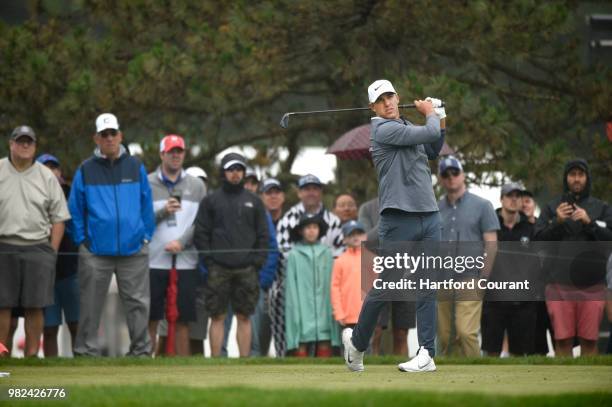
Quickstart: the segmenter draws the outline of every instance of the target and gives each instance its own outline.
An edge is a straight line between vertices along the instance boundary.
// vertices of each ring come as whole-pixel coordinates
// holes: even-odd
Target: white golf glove
[[[440,119],[444,119],[446,116],[445,109],[442,105],[442,101],[439,99],[428,97],[424,100],[431,102],[434,108],[435,113]]]

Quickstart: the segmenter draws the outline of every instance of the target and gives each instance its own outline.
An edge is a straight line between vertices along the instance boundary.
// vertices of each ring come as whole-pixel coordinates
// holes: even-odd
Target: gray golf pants
[[[416,241],[439,241],[441,237],[440,226],[440,216],[438,212],[428,213],[413,213],[395,210],[382,212],[379,224],[379,237],[381,242]],[[434,290],[421,293],[416,303],[417,334],[419,346],[424,346],[433,358],[435,354],[436,316],[436,294]],[[364,351],[368,348],[369,342],[377,323],[380,313],[388,302],[377,299],[374,290],[370,290],[363,303],[358,322],[353,331],[352,342],[358,351]]]
[[[98,343],[98,332],[102,313],[113,273],[115,273],[120,297],[125,311],[130,340],[129,356],[149,355],[151,350],[151,342],[148,331],[150,296],[148,257],[148,245],[144,245],[138,253],[130,256],[97,256],[92,253],[82,244],[79,249],[79,268],[78,272],[80,291],[80,316],[74,351],[75,355],[86,356],[100,356],[100,351]]]

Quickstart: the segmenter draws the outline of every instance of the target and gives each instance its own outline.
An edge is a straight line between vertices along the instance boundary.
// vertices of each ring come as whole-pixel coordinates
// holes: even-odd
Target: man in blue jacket
[[[69,201],[69,208],[73,218],[73,239],[79,250],[80,317],[74,355],[99,356],[98,331],[102,311],[112,276],[115,272],[120,295],[126,312],[127,322],[131,342],[128,356],[150,355],[151,345],[147,327],[149,315],[150,297],[148,259],[148,245],[155,228],[151,190],[144,165],[136,157],[131,157],[122,143],[122,136],[117,119],[113,114],[105,113],[97,118],[94,139],[97,146],[93,156],[83,162],[75,175]]]
[[[268,239],[268,252],[266,261],[264,265],[259,271],[260,295],[255,312],[251,317],[252,329],[252,333],[251,356],[267,356],[268,354],[271,341],[271,331],[269,313],[269,291],[275,279],[278,266],[279,254],[276,233],[276,227],[270,210],[274,208],[268,206],[270,201],[266,199],[266,192],[270,192],[274,190],[282,191],[280,182],[273,178],[265,180],[261,186],[260,196],[266,210],[266,216],[269,234]]]

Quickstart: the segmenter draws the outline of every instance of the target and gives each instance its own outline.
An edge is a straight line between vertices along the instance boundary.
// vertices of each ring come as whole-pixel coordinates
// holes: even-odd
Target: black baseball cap
[[[280,181],[274,178],[268,178],[263,181],[261,186],[260,188],[261,192],[265,193],[266,192],[273,188],[275,188],[281,191],[282,191],[282,187]]]
[[[308,174],[301,177],[298,182],[298,186],[300,189],[308,185],[316,185],[322,187],[323,185],[319,178],[312,174]]]

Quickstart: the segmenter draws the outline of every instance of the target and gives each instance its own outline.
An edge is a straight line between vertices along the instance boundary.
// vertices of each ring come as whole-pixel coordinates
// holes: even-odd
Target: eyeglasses
[[[118,133],[118,131],[116,130],[106,130],[99,133],[98,133],[100,137],[105,138],[111,136],[111,137],[115,137]]]
[[[455,177],[459,176],[460,172],[458,169],[451,169],[444,171],[441,175],[442,178],[448,178],[451,176]]]

